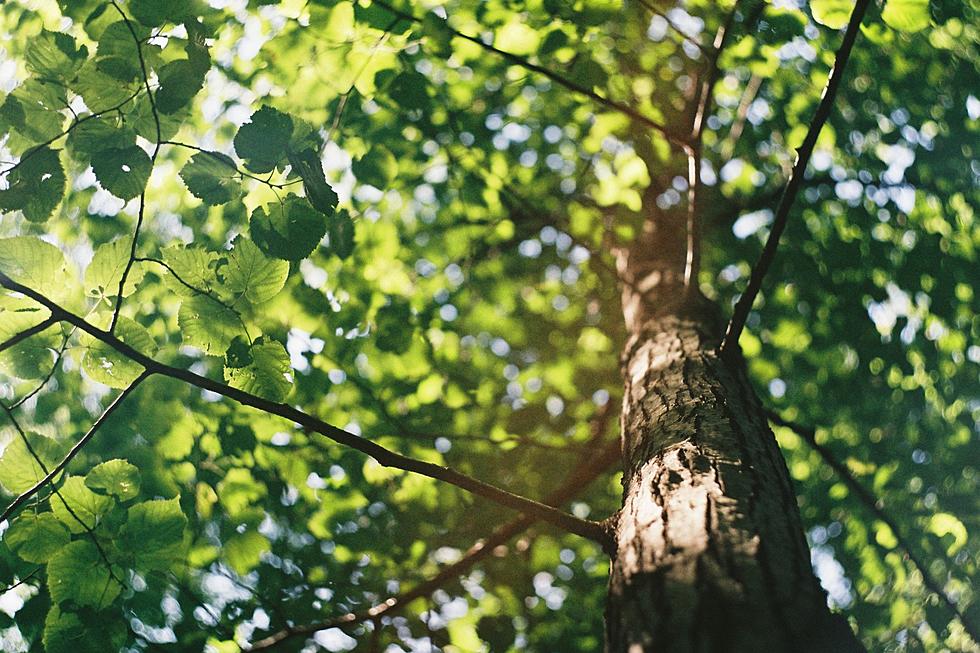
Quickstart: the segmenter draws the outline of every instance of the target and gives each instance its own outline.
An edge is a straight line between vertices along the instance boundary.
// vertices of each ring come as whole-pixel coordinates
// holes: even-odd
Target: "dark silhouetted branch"
[[[452,582],[477,564],[492,554],[494,550],[539,521],[538,517],[531,515],[522,515],[495,529],[487,538],[472,545],[459,560],[445,567],[432,577],[407,591],[390,597],[384,601],[363,610],[352,612],[319,622],[284,629],[253,643],[247,650],[252,651],[267,650],[286,640],[311,635],[321,630],[337,627],[351,626],[367,621],[376,620],[385,615],[392,614],[403,608],[412,601],[426,596]],[[593,436],[589,443],[595,447],[601,447],[598,452],[583,459],[564,484],[547,498],[548,505],[557,506],[567,502],[620,458],[620,444],[618,440],[609,441],[602,447],[601,442],[610,410],[606,407],[596,421],[600,426],[593,425]]]
[[[723,353],[737,347],[738,340],[752,306],[775,256],[780,237],[785,228],[791,208],[804,180],[804,174],[816,144],[817,139],[832,110],[836,95],[844,74],[846,65],[859,31],[862,19],[869,4],[869,0],[857,0],[821,99],[805,138],[800,148],[790,177],[775,213],[774,223],[762,253],[752,271],[748,285],[736,304],[721,347]]]
[[[289,405],[268,400],[189,371],[164,364],[134,349],[112,334],[96,327],[81,317],[66,310],[37,291],[16,282],[0,272],[0,285],[31,298],[50,310],[53,317],[71,324],[145,368],[146,375],[153,374],[169,377],[224,396],[237,402],[292,421],[306,429],[316,432],[340,444],[357,450],[372,457],[381,465],[415,473],[445,482],[520,512],[533,515],[562,529],[600,543],[605,547],[610,546],[609,537],[603,524],[579,518],[534,500],[512,493],[449,468],[412,458],[390,450],[376,443],[332,425]]]

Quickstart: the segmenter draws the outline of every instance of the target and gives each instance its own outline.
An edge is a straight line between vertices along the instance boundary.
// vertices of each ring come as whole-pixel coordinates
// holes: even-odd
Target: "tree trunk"
[[[760,403],[749,384],[743,359],[737,355],[723,361],[716,352],[722,331],[714,306],[698,293],[686,293],[682,285],[684,248],[679,230],[650,225],[638,244],[618,257],[624,284],[624,314],[630,336],[623,357],[625,388],[623,417],[624,499],[615,529],[616,549],[612,566],[606,616],[606,653],[723,652],[843,652],[863,650],[844,619],[828,611],[825,595],[813,574],[793,489],[783,460]]]

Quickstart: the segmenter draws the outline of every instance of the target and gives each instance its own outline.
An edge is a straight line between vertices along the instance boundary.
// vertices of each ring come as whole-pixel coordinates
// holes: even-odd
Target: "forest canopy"
[[[826,601],[869,651],[980,651],[980,367],[977,288],[980,182],[980,7],[975,0],[283,0],[9,0],[0,6],[0,649],[12,652],[316,650],[587,653],[601,650],[616,516],[624,499],[624,370],[631,354],[629,295],[648,280],[626,270],[651,230],[679,230],[677,287],[718,307],[729,346],[771,422]]]

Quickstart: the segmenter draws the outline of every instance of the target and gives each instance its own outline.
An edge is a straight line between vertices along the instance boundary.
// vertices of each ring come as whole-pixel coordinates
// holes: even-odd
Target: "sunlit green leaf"
[[[85,477],[86,486],[98,493],[111,495],[123,501],[134,498],[139,494],[140,484],[140,477],[139,470],[133,465],[124,460],[118,459],[113,459],[95,466]]]
[[[180,170],[180,176],[191,193],[209,205],[217,205],[225,203],[237,198],[241,192],[241,183],[235,162],[228,156],[215,152],[201,152],[194,155],[186,165]]]
[[[240,317],[235,311],[214,298],[206,295],[197,295],[186,299],[181,303],[178,318],[182,339],[185,344],[198,347],[209,355],[223,355],[235,336],[245,336],[245,330]]]
[[[144,367],[101,341],[93,341],[89,346],[82,362],[82,367],[91,379],[97,382],[119,389],[125,388],[143,373]],[[156,353],[156,345],[146,328],[133,320],[121,315],[117,321],[115,334],[121,341],[149,357]]]
[[[887,0],[882,11],[882,20],[889,26],[897,30],[907,32],[916,32],[928,27],[931,21],[929,10],[929,0]]]
[[[48,587],[52,600],[57,603],[71,602],[76,605],[97,608],[109,605],[122,589],[119,582],[111,577],[109,568],[96,547],[89,539],[79,539],[68,544],[52,557],[47,567],[48,579]]]
[[[258,338],[248,350],[249,358],[247,364],[242,365],[243,360],[240,355],[232,358],[229,365],[226,364],[224,372],[225,380],[232,386],[272,401],[281,402],[288,394],[292,386],[290,359],[283,346],[278,342]]]
[[[98,525],[100,518],[112,508],[115,502],[111,497],[101,495],[94,492],[87,487],[83,477],[77,476],[68,476],[61,485],[60,490],[51,497],[51,506],[53,514],[60,521],[73,533],[77,534],[86,532]]]
[[[827,27],[834,29],[840,29],[847,25],[855,5],[854,0],[811,0],[810,6],[814,19],[819,23]]]
[[[64,194],[66,180],[63,168],[57,152],[46,147],[27,152],[18,167],[8,175],[8,188],[0,192],[0,211],[21,210],[29,220],[40,222],[47,220],[61,201]]]
[[[267,258],[253,242],[243,237],[238,237],[235,242],[233,248],[227,255],[227,264],[221,269],[225,279],[223,287],[231,296],[233,302],[239,302],[243,297],[255,305],[265,302],[276,296],[283,287],[288,276],[290,266],[285,261]]]
[[[29,562],[45,563],[70,541],[70,532],[49,512],[39,514],[29,513],[21,515],[12,521],[8,530],[4,533],[3,540],[16,555]]]
[[[99,246],[85,273],[84,282],[86,294],[92,297],[101,298],[115,297],[119,295],[119,286],[130,259],[131,243],[123,238]],[[128,272],[122,294],[127,296],[133,293],[145,274],[142,266],[133,264]]]

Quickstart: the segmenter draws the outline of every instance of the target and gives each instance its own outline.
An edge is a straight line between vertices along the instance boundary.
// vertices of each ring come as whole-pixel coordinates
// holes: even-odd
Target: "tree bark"
[[[795,496],[784,461],[739,354],[722,359],[717,352],[722,332],[717,310],[699,292],[686,292],[682,284],[684,248],[678,226],[652,224],[631,251],[619,253],[619,269],[625,283],[623,306],[629,337],[623,356],[625,392],[622,422],[625,497],[614,531],[615,544],[606,614],[606,653],[755,652],[846,652],[863,650],[843,618],[828,611],[825,594],[813,574]]]

